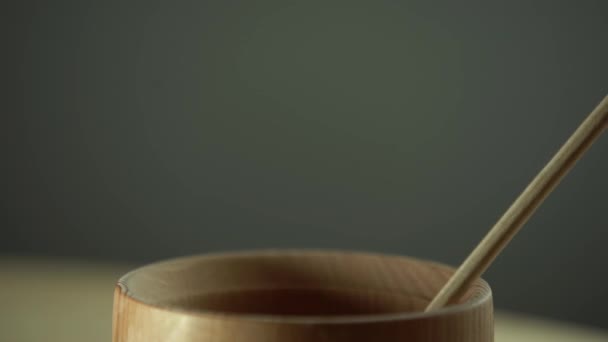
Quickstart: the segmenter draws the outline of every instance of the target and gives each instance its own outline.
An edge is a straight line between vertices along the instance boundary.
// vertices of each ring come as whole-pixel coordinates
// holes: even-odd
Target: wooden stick
[[[606,96],[587,118],[582,123],[556,154],[525,189],[458,269],[425,309],[428,311],[439,308],[458,299],[472,283],[476,279],[483,273],[502,250],[571,168],[608,126],[608,96]]]

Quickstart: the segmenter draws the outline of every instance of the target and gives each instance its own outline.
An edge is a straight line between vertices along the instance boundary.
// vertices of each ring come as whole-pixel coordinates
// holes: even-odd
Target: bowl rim
[[[323,315],[288,315],[226,312],[200,309],[188,309],[175,305],[165,305],[147,302],[131,291],[127,283],[135,274],[143,270],[174,262],[203,259],[207,260],[240,257],[293,255],[298,256],[317,255],[321,254],[330,255],[355,255],[367,257],[383,257],[405,259],[454,270],[454,267],[434,261],[404,255],[355,250],[292,248],[273,248],[271,249],[256,249],[213,252],[181,256],[157,261],[136,268],[121,276],[116,284],[116,296],[120,294],[140,305],[156,310],[205,319],[235,320],[287,324],[337,324],[370,323],[426,319],[445,316],[474,310],[482,306],[492,302],[492,291],[490,286],[483,278],[479,278],[475,283],[479,285],[479,295],[474,296],[466,302],[448,306],[428,312],[417,311],[385,313],[321,316]]]

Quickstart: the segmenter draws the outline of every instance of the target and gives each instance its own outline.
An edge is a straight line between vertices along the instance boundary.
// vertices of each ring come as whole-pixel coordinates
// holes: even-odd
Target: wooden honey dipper
[[[584,121],[554,156],[536,176],[460,266],[457,270],[429,304],[424,311],[433,310],[444,306],[459,298],[472,283],[476,279],[486,270],[497,256],[527,221],[544,200],[558,184],[561,180],[608,126],[608,96],[606,96]]]

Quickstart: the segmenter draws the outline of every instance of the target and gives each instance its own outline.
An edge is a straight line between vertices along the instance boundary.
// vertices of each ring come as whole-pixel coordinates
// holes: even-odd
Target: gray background
[[[212,251],[274,247],[342,248],[397,253],[458,264],[572,131],[608,91],[608,1],[435,2],[427,1],[312,2],[202,1],[27,1],[3,7],[4,80],[2,139],[2,212],[0,253],[54,255],[141,263],[178,255]],[[608,138],[604,137],[571,173],[487,273],[498,307],[608,327],[607,259]]]

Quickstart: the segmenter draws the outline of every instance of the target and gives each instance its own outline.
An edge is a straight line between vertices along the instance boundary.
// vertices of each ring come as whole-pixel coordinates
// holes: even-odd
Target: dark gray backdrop
[[[608,1],[441,2],[423,1],[316,2],[198,1],[25,1],[5,6],[3,63],[6,68],[2,133],[2,253],[56,255],[141,262],[199,252],[270,247],[332,247],[398,253],[458,264],[572,131],[608,91]],[[499,307],[608,327],[606,278],[607,260],[608,137],[604,137],[571,173],[487,273]]]

